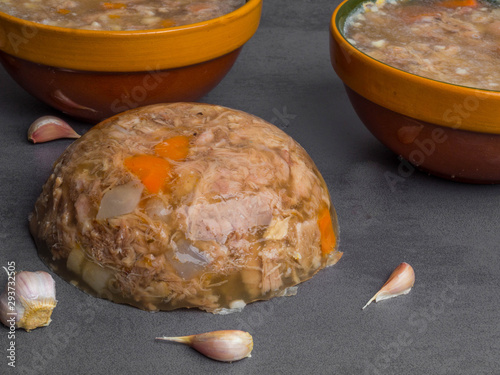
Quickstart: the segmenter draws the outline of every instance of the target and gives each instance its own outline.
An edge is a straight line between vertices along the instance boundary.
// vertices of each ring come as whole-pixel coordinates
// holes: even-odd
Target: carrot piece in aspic
[[[189,138],[186,136],[176,136],[158,143],[155,147],[155,151],[157,155],[173,160],[181,160],[186,158],[189,152]]]
[[[171,167],[169,162],[163,158],[151,155],[141,154],[143,155],[136,155],[129,157],[124,160],[124,165],[128,170],[139,178],[148,191],[154,194],[158,193],[161,190],[168,180],[170,173]]]
[[[320,230],[321,238],[321,249],[323,255],[327,255],[333,251],[335,247],[336,243],[336,236],[334,232],[330,212],[326,207],[320,214],[318,220],[318,225]]]

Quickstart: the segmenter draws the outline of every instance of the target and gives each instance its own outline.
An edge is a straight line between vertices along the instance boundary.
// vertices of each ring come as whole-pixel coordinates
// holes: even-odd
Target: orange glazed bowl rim
[[[450,128],[485,133],[500,134],[500,91],[474,88],[439,81],[409,73],[381,62],[360,51],[350,43],[343,34],[343,29],[346,18],[359,4],[373,0],[344,0],[335,10],[332,16],[330,26],[332,65],[337,74],[346,85],[365,98],[392,111],[423,121]]]
[[[76,29],[45,25],[22,19],[0,12],[0,51],[19,58],[36,63],[54,67],[73,70],[107,72],[130,72],[160,70],[183,67],[211,60],[229,53],[243,46],[255,34],[260,21],[262,0],[248,0],[245,4],[228,14],[202,22],[162,29],[117,31]]]

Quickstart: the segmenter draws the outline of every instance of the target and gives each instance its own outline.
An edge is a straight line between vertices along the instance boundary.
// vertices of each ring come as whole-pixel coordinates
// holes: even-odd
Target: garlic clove
[[[383,300],[395,297],[401,295],[408,294],[413,286],[415,281],[415,274],[413,268],[407,263],[404,262],[399,264],[396,268],[391,274],[389,278],[379,291],[372,297],[362,309],[364,309],[373,301],[377,302]]]
[[[193,335],[178,337],[158,337],[155,339],[182,343],[190,346],[204,355],[215,360],[227,362],[237,361],[250,356],[253,348],[253,337],[247,332],[236,330],[223,330]]]
[[[80,136],[70,126],[70,125],[60,118],[53,116],[42,116],[32,123],[28,130],[28,139],[34,143],[40,143],[63,138],[79,138]]]
[[[24,313],[20,320],[16,323],[18,328],[22,328],[29,332],[34,329],[40,327],[47,326],[52,322],[51,318],[52,312],[58,302],[54,299],[47,299],[43,300],[37,299],[36,301],[32,301],[24,300],[22,303],[24,307]]]
[[[9,275],[9,281],[4,291],[0,296],[0,319],[4,325],[11,326],[15,317],[15,327],[24,329],[28,332],[36,328],[49,325],[51,321],[51,314],[57,303],[55,295],[55,283],[51,275],[44,271],[33,272],[23,271],[15,274]]]

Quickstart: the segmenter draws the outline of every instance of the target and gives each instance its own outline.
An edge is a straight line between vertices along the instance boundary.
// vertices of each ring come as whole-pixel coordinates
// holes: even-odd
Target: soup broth
[[[115,1],[81,0],[0,0],[0,11],[16,17],[43,24],[62,27],[97,30],[138,30],[164,28],[196,23],[219,17],[235,10],[245,4],[246,0],[162,0],[158,1],[148,0],[123,0]]]
[[[500,90],[500,7],[499,3],[478,0],[380,1],[364,3],[346,19],[344,34],[350,43],[361,51],[374,58],[393,67],[421,76],[449,83],[490,90]]]

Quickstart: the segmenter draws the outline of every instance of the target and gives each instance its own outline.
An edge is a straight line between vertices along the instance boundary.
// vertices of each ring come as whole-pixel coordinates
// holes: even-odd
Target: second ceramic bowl
[[[334,70],[344,83],[350,100],[356,112],[367,128],[385,145],[419,169],[441,177],[459,181],[477,183],[500,183],[500,92],[476,89],[437,81],[408,73],[385,64],[357,50],[342,33],[347,16],[366,0],[346,0],[337,7],[331,20],[331,37],[330,41],[331,60]],[[403,163],[393,175],[394,181],[406,178],[413,166]]]

